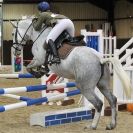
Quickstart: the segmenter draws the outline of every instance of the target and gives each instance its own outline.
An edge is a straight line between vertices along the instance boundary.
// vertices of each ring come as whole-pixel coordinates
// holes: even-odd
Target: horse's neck
[[[33,27],[33,32],[31,36],[32,41],[34,42],[35,40],[35,43],[39,43],[40,45],[43,44],[45,43],[43,42],[45,42],[48,35],[51,30],[51,28],[48,28],[46,29],[42,32],[41,32],[43,29],[40,31],[35,31]]]
[[[45,42],[48,35],[51,30],[51,28],[49,27],[45,29],[45,27],[44,25],[44,29],[43,29],[39,31],[35,31],[32,24],[32,19],[25,19],[27,20],[23,20],[20,22],[20,26],[26,29],[28,29],[29,39],[30,39],[34,42],[35,46],[37,44],[38,45],[39,43],[39,46],[42,46]]]
[[[33,29],[32,39],[34,43],[33,44],[32,49],[32,53],[34,57],[35,61],[36,59],[36,64],[40,64],[40,61],[42,65],[45,61],[46,52],[44,48],[45,43],[46,45],[45,41],[51,29],[52,28],[48,28],[42,32],[38,32],[34,30]]]
[[[51,28],[49,27],[45,29],[45,25],[43,30],[43,27],[42,30],[38,31],[35,31],[32,24],[32,18],[30,18],[28,19],[22,20],[20,23],[21,27],[25,27],[23,28],[28,29],[29,33],[30,40],[31,39],[34,43],[34,41],[37,42],[41,43],[42,41],[44,43],[48,35],[51,30]]]

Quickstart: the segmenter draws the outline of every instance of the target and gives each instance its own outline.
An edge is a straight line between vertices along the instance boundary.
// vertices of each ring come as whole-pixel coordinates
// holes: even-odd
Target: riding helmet
[[[38,5],[38,10],[42,12],[46,11],[50,9],[50,6],[48,2],[43,1],[42,3],[41,1]]]

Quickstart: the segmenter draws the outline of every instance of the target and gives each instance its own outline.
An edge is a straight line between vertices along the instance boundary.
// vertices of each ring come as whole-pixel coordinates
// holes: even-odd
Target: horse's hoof
[[[111,124],[110,124],[106,126],[106,130],[111,130],[115,128],[115,125]]]
[[[91,126],[89,127],[93,130],[96,130],[96,127]]]
[[[91,129],[92,130],[96,130],[96,127],[91,126],[88,126],[84,127],[84,130]]]
[[[84,131],[85,131],[89,128],[87,127],[88,126],[84,127]]]

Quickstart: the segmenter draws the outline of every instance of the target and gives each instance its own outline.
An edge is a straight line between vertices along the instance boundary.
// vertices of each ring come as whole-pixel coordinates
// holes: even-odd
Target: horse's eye
[[[12,33],[12,36],[14,36],[14,33]]]

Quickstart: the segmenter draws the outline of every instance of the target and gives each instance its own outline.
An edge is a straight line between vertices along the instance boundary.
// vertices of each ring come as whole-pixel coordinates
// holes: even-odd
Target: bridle
[[[15,33],[15,42],[13,44],[13,48],[18,51],[20,51],[22,50],[17,47],[15,47],[15,45],[22,46],[26,45],[22,43],[24,42],[22,41],[28,41],[24,39],[26,38],[25,37],[29,29],[32,25],[32,23],[31,23],[25,32],[23,38],[18,29],[18,24],[19,22],[17,20],[17,26],[15,26],[15,30],[16,28]],[[18,43],[17,35],[18,36],[19,35],[21,39],[22,39],[20,43]]]
[[[19,31],[18,29],[18,25],[19,21],[17,21],[17,26],[14,27],[16,28],[15,35],[15,42],[13,44],[13,48],[18,51],[20,51],[22,50],[17,47],[14,46],[16,45],[21,46],[25,46],[25,44],[23,44],[23,41],[28,41],[24,39],[26,38],[25,37],[28,31],[32,25],[32,22],[26,30],[23,37],[22,36]],[[37,37],[34,41],[32,45],[36,42],[41,35],[46,29],[48,26],[44,26],[44,27]],[[19,35],[21,38],[22,39],[20,43],[18,43],[17,35]]]

